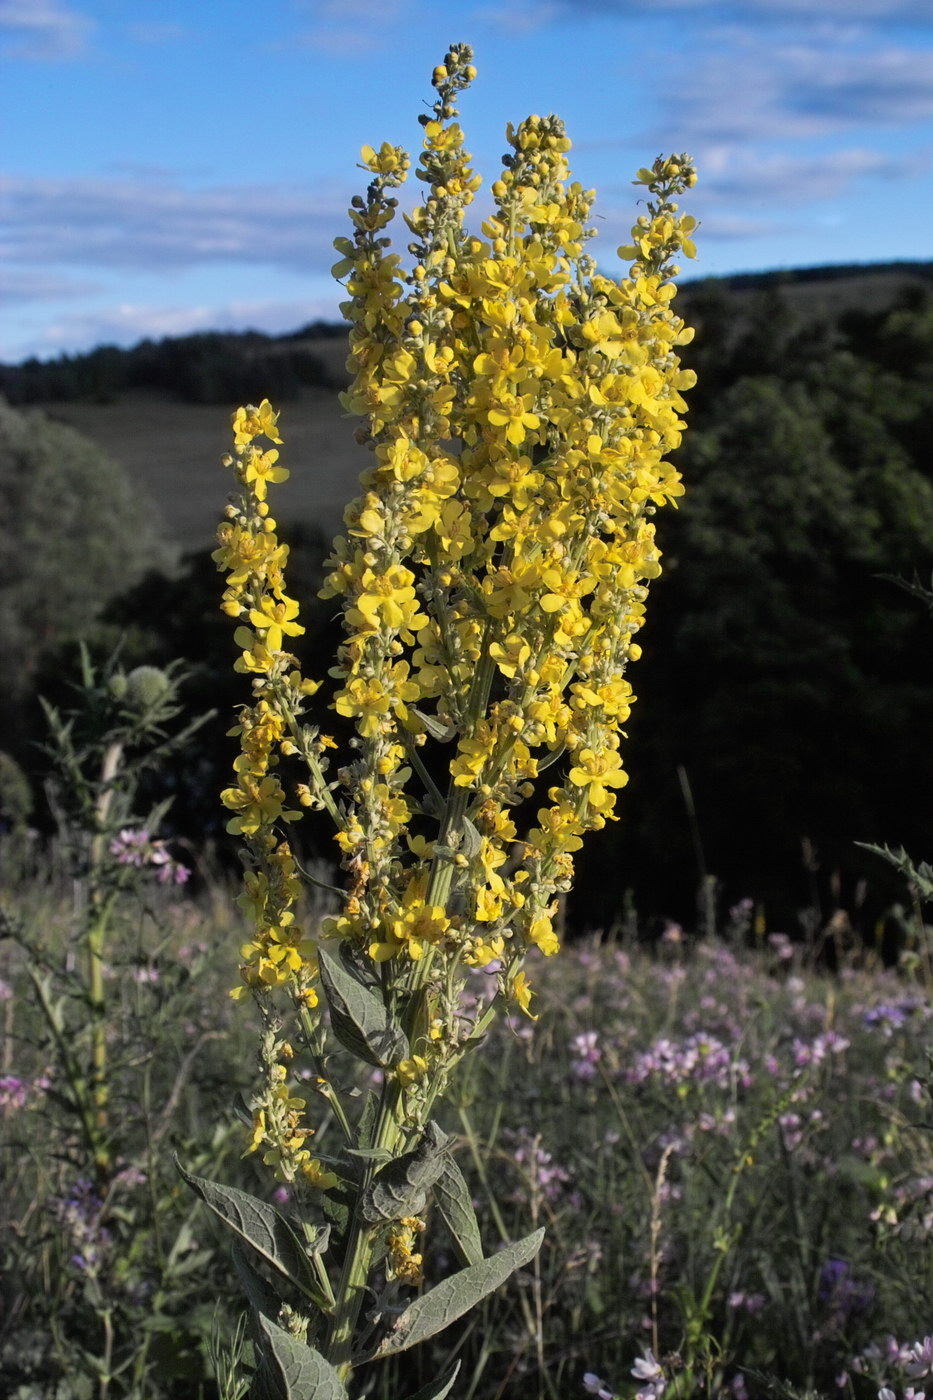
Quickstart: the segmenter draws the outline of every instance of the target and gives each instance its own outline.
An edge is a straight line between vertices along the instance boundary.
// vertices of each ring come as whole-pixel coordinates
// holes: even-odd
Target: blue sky
[[[356,167],[360,145],[388,140],[416,150],[431,70],[452,40],[473,43],[479,76],[463,102],[462,120],[476,167],[490,184],[504,148],[503,126],[532,112],[558,112],[568,125],[575,176],[598,191],[599,256],[609,268],[636,212],[631,177],[660,151],[690,151],[701,176],[688,208],[701,219],[695,275],[841,262],[933,258],[933,0],[448,0],[0,0],[2,171],[0,175],[0,358],[9,361],[210,328],[290,330],[318,316],[334,318],[341,291],[330,278],[333,238],[346,232],[346,204],[366,179]]]

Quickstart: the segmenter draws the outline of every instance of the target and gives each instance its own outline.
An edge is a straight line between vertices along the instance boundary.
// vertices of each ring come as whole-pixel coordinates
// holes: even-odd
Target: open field
[[[229,448],[229,411],[214,405],[171,403],[161,396],[137,391],[109,404],[57,403],[36,406],[94,440],[108,455],[126,467],[137,490],[144,494],[161,521],[167,541],[181,552],[206,548],[212,541],[229,487],[219,460]],[[305,387],[299,399],[285,404],[280,424],[284,439],[282,458],[293,474],[280,490],[277,511],[285,529],[293,521],[311,522],[332,535],[340,526],[343,508],[354,494],[359,473],[368,463],[368,453],[354,441],[355,421],[344,416],[335,391]]]
[[[39,401],[34,406],[85,434],[127,470],[136,488],[143,493],[164,526],[167,540],[181,552],[201,548],[211,541],[225,495],[225,485],[217,464],[229,445],[228,410],[221,406],[172,402],[163,394],[138,391],[122,394],[112,403]],[[281,490],[278,511],[284,526],[297,520],[317,524],[329,535],[339,528],[344,505],[353,496],[359,474],[368,464],[368,454],[353,438],[358,420],[343,414],[334,389],[304,387],[297,398],[282,405],[282,427],[286,445],[283,457],[293,477]],[[902,293],[915,294],[930,283],[930,264],[913,267],[851,268],[847,275],[774,274],[716,281],[731,300],[735,336],[740,333],[743,318],[761,291],[776,288],[794,311],[807,318],[833,318],[848,310],[880,312]],[[336,384],[345,376],[346,343],[341,337],[297,337],[265,342],[265,352],[307,351],[318,358]],[[689,321],[694,294],[690,282],[681,289],[679,306]]]
[[[603,1377],[606,1394],[635,1395],[632,1367],[647,1348],[664,1362],[669,1396],[767,1397],[807,1395],[873,1400],[882,1382],[907,1395],[913,1346],[932,1328],[933,1278],[929,1246],[933,1183],[928,1060],[931,1026],[926,984],[869,966],[845,968],[835,979],[817,975],[778,937],[755,953],[719,941],[695,943],[673,930],[654,956],[627,943],[577,944],[530,969],[540,991],[539,1018],[503,1021],[452,1092],[444,1120],[473,1191],[487,1252],[543,1223],[548,1228],[542,1256],[472,1320],[440,1335],[413,1368],[390,1362],[366,1393],[379,1400],[406,1393],[457,1355],[463,1360],[465,1400],[583,1400],[585,1372]],[[230,922],[230,891],[214,886],[209,899],[152,889],[142,908],[126,903],[108,955],[107,983],[116,1156],[106,1186],[88,1163],[55,1048],[27,972],[30,960],[45,976],[66,949],[72,914],[48,871],[13,907],[22,943],[5,945],[0,973],[7,1037],[0,1091],[5,1320],[0,1335],[0,1392],[10,1400],[97,1400],[105,1395],[96,1370],[109,1344],[110,1400],[198,1400],[217,1395],[218,1331],[230,1340],[241,1304],[224,1243],[171,1169],[173,1147],[191,1170],[256,1192],[270,1189],[243,1150],[247,1133],[230,1111],[234,1089],[250,1094],[256,1041],[252,1012],[229,1001],[239,936]],[[425,1242],[430,1280],[453,1267],[440,1218],[431,1215]],[[321,1103],[315,1149],[329,1152],[336,1126]],[[478,972],[471,995],[487,996],[491,978]],[[726,934],[743,941],[742,910]],[[299,1055],[296,1084],[308,1074]],[[274,1194],[287,1212],[289,1191]]]

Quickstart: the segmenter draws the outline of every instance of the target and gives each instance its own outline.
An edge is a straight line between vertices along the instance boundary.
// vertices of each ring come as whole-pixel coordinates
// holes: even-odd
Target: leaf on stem
[[[251,1252],[245,1248],[239,1239],[235,1239],[232,1248],[232,1258],[242,1288],[253,1311],[274,1321],[278,1317],[282,1302],[267,1281],[253,1265]]]
[[[317,1350],[260,1314],[257,1319],[259,1335],[260,1366],[250,1391],[250,1400],[347,1400],[347,1391],[337,1372]]]
[[[435,1201],[451,1235],[454,1246],[461,1263],[468,1266],[481,1263],[484,1258],[479,1228],[468,1185],[456,1161],[448,1152],[444,1158],[441,1172],[433,1187]]]
[[[380,1358],[407,1350],[444,1329],[495,1290],[517,1269],[528,1263],[539,1251],[544,1234],[543,1227],[523,1239],[510,1245],[491,1257],[443,1281],[428,1293],[417,1299],[395,1320],[392,1329],[375,1350],[373,1358]]]
[[[378,992],[369,987],[349,968],[344,960],[334,955],[322,944],[317,947],[321,979],[330,1009],[333,1032],[340,1043],[354,1055],[377,1068],[392,1068],[409,1055],[408,1040],[401,1028],[392,1019]]]
[[[426,1126],[421,1140],[415,1148],[403,1154],[381,1169],[361,1199],[360,1208],[363,1219],[372,1224],[377,1224],[419,1214],[426,1202],[427,1192],[441,1174],[447,1154],[447,1137],[435,1123],[429,1122]]]
[[[213,1212],[280,1274],[318,1302],[322,1304],[322,1296],[313,1273],[313,1268],[298,1236],[289,1223],[273,1206],[236,1188],[221,1186],[186,1171],[175,1156],[175,1165],[181,1176]]]

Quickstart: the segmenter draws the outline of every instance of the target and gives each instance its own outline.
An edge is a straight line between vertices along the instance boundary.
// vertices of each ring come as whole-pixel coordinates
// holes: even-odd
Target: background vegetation
[[[571,913],[574,927],[610,926],[630,890],[642,913],[693,921],[699,891],[716,878],[724,906],[752,897],[770,929],[798,930],[801,915],[824,926],[838,910],[871,938],[897,892],[883,866],[853,845],[858,839],[933,850],[929,799],[933,754],[916,740],[927,719],[933,657],[922,609],[883,575],[928,575],[933,557],[933,481],[926,428],[933,385],[933,263],[693,282],[682,294],[698,335],[689,357],[699,376],[680,462],[690,490],[678,515],[664,522],[665,573],[654,587],[644,656],[632,674],[639,700],[630,725],[632,782],[617,823],[586,851]],[[24,505],[7,515],[1,540],[0,647],[17,657],[20,688],[0,698],[5,747],[28,769],[41,716],[28,699],[42,688],[55,695],[79,634],[102,651],[123,635],[126,661],[192,661],[189,701],[224,705],[230,652],[208,551],[223,491],[217,460],[226,446],[226,406],[268,394],[280,400],[292,479],[281,491],[283,528],[292,542],[294,587],[311,597],[330,535],[366,456],[336,403],[345,349],[340,328],[315,325],[288,337],[204,335],[0,369],[0,388],[12,405],[42,407],[50,427],[6,410],[0,474],[12,483],[31,479],[17,441],[45,454],[40,531],[23,534]],[[173,776],[183,798],[172,818],[181,834],[218,831],[216,796],[230,759],[219,729]],[[319,607],[305,647],[309,673],[325,670],[334,642],[327,611]],[[161,511],[175,563],[156,569],[139,513],[156,522]],[[76,452],[87,502],[83,517],[44,503],[73,499],[63,482]],[[39,626],[22,599],[70,598]],[[61,424],[78,427],[90,442],[61,452]]]
[[[660,1395],[646,1350],[663,1365],[666,1399],[795,1400],[802,1395],[872,1400],[882,1384],[905,1396],[933,1372],[933,1317],[929,930],[892,870],[853,842],[904,843],[919,859],[933,852],[927,722],[933,650],[924,608],[889,577],[928,574],[933,558],[933,474],[924,441],[933,379],[933,266],[693,285],[687,293],[700,333],[692,353],[700,379],[681,463],[691,490],[665,533],[666,572],[653,591],[621,819],[587,856],[566,921],[570,935],[602,925],[601,940],[573,938],[560,958],[533,966],[541,1020],[502,1023],[454,1090],[444,1123],[475,1196],[486,1249],[546,1224],[544,1252],[468,1324],[438,1338],[379,1383],[405,1395],[459,1355],[465,1400],[567,1400],[576,1395]],[[240,940],[218,793],[233,757],[222,718],[192,730],[192,717],[242,701],[208,538],[219,507],[226,403],[263,396],[278,356],[296,372],[283,420],[292,479],[283,490],[291,591],[311,604],[337,511],[365,457],[336,408],[343,334],[317,327],[292,339],[201,337],[129,353],[115,350],[67,362],[4,369],[0,435],[0,652],[14,661],[0,703],[0,1193],[0,1394],[15,1400],[241,1400],[251,1349],[238,1323],[243,1303],[223,1243],[170,1166],[172,1147],[188,1168],[263,1192],[239,1119],[254,1080],[255,1031],[229,998]],[[305,671],[325,671],[337,640],[328,606],[306,606]],[[191,387],[220,340],[237,394]],[[451,1271],[449,1241],[432,1223],[425,1262],[429,1283]],[[330,856],[309,818],[297,828],[306,861]],[[180,366],[178,383],[140,374],[147,363]],[[326,1156],[333,1127],[323,1109],[316,1146]],[[933,871],[920,866],[919,891],[933,896]],[[153,525],[158,501],[168,523],[163,539]]]

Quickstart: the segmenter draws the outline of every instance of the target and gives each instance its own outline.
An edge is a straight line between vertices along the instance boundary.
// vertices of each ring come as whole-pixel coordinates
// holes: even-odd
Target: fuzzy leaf
[[[251,1400],[347,1400],[347,1391],[337,1372],[318,1351],[260,1314],[257,1319],[260,1341],[260,1369],[251,1389]]]
[[[428,1122],[421,1140],[415,1148],[399,1157],[381,1169],[362,1198],[360,1207],[363,1218],[372,1225],[418,1214],[426,1203],[428,1189],[435,1183],[443,1168],[446,1155],[447,1137],[434,1122]]]
[[[351,1208],[355,1199],[355,1191],[341,1187],[322,1194],[321,1205],[325,1216],[330,1224],[335,1237],[334,1242],[336,1250],[340,1253],[344,1236],[348,1228]]]
[[[449,1154],[445,1154],[442,1170],[433,1187],[435,1202],[450,1232],[457,1253],[461,1263],[468,1266],[483,1262],[483,1252],[479,1228],[468,1185],[457,1163]]]
[[[451,1368],[429,1382],[406,1399],[408,1400],[444,1400],[450,1393],[461,1367],[461,1362],[457,1361]]]
[[[462,822],[463,832],[461,852],[467,859],[472,859],[480,850],[482,843],[482,837],[477,827],[468,817],[464,817]]]
[[[331,1024],[337,1039],[357,1057],[378,1068],[392,1068],[409,1055],[408,1039],[399,1026],[393,1022],[378,992],[366,986],[361,979],[350,970],[341,958],[334,956],[322,943],[318,948],[319,969],[331,1014]]]
[[[318,1296],[312,1268],[298,1236],[286,1219],[272,1206],[236,1188],[222,1186],[187,1172],[176,1157],[175,1164],[181,1176],[213,1212],[284,1277],[312,1296]]]
[[[368,1093],[361,1110],[356,1129],[357,1147],[361,1149],[365,1149],[373,1146],[376,1118],[377,1096],[374,1092]]]
[[[418,719],[424,726],[429,735],[440,742],[450,742],[456,735],[458,731],[456,724],[445,724],[435,716],[427,713],[416,707],[411,707]]]
[[[441,1331],[498,1288],[517,1269],[525,1265],[538,1253],[544,1235],[543,1227],[511,1246],[443,1281],[428,1293],[417,1299],[396,1319],[390,1332],[377,1347],[374,1356],[382,1357],[406,1350]]]
[[[238,1239],[234,1239],[232,1251],[233,1262],[242,1288],[252,1309],[256,1312],[274,1321],[279,1314],[281,1301],[267,1281],[253,1265],[251,1252]]]

